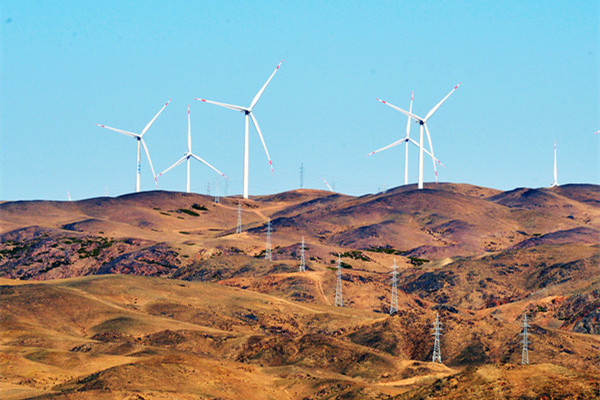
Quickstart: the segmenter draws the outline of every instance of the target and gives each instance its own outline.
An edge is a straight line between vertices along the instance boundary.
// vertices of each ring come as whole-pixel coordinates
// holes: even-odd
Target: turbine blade
[[[155,121],[157,118],[163,111],[169,103],[171,100],[170,98],[165,104],[154,117],[146,126],[141,133],[140,136],[141,137],[147,132],[150,127]]]
[[[410,116],[407,121],[406,135],[407,139],[410,135]],[[410,104],[409,113],[412,113],[413,100],[414,96],[414,90],[411,95],[411,100]]]
[[[600,133],[600,130],[599,130],[594,133],[595,135]]]
[[[271,168],[272,172],[274,172],[271,159],[268,152],[264,139],[258,124],[257,121],[254,116],[250,111],[250,115],[258,133],[268,159],[270,168]]]
[[[184,156],[172,165],[165,170],[156,176],[158,178],[167,172],[179,165],[186,160],[189,156],[190,155],[184,155]]]
[[[142,144],[148,159],[150,165],[154,180],[155,180],[156,187],[158,187],[157,178],[152,164],[148,149],[143,139],[142,138],[138,139],[140,140]]]
[[[394,105],[381,99],[377,98],[377,100],[384,104],[389,106],[399,111],[418,122],[421,121],[423,121],[424,120],[411,112],[406,111]]]
[[[219,174],[227,179],[229,179],[226,175],[207,162],[194,154],[190,154],[190,156],[203,163],[207,166],[212,169]]]
[[[141,136],[138,134],[123,130],[106,126],[101,124],[95,124],[100,127],[101,127],[120,133],[130,137],[137,138]]]
[[[432,143],[429,131],[427,127],[427,124],[424,124],[424,126],[428,141],[431,153],[432,160],[435,176],[435,180],[437,184],[438,182],[438,177],[436,164],[435,160],[434,151],[432,145]]]
[[[437,110],[452,94],[461,84],[460,82],[459,84],[454,87],[437,105],[431,109],[427,115],[426,114],[425,121],[427,121]]]
[[[252,110],[262,95],[270,81],[271,81],[278,70],[283,60],[282,59],[274,71],[269,78],[256,95],[253,99],[249,107],[249,110]]]
[[[442,162],[436,158],[432,156],[432,155],[427,149],[423,148],[424,153],[431,157],[438,163],[442,166],[444,166]],[[421,148],[420,147],[419,143],[414,140],[410,138],[409,137],[408,141],[415,145],[417,148]]]
[[[239,106],[223,103],[208,100],[199,98],[195,98],[195,100],[201,101],[207,103],[213,104],[230,109],[243,112],[244,111],[249,111],[247,108]]]
[[[326,178],[322,178],[324,182],[331,192],[334,192],[332,188],[325,179]]]
[[[398,145],[410,139],[407,138],[403,138],[403,139],[396,141],[391,144],[372,152],[366,155],[369,156],[370,156],[382,151]]]

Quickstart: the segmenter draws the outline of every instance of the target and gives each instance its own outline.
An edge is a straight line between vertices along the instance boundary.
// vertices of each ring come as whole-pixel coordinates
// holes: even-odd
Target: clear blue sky
[[[438,1],[430,2],[386,1],[53,1],[3,0],[1,7],[0,200],[35,199],[66,199],[67,190],[74,199],[129,193],[135,189],[135,140],[95,126],[99,123],[139,132],[170,97],[174,99],[145,136],[157,173],[168,167],[186,151],[186,106],[191,105],[193,151],[230,176],[228,194],[242,192],[243,114],[192,100],[199,97],[246,106],[282,58],[283,64],[255,109],[276,170],[271,174],[257,134],[250,128],[250,194],[274,193],[299,187],[299,163],[305,166],[305,187],[325,189],[322,178],[335,182],[335,190],[356,195],[377,191],[380,186],[394,187],[403,184],[404,150],[401,146],[367,158],[366,154],[404,136],[406,117],[374,100],[379,97],[407,109],[412,89],[415,93],[414,113],[423,115],[459,82],[463,84],[429,122],[436,155],[446,166],[439,171],[440,181],[467,183],[502,189],[548,186],[552,181],[553,141],[558,143],[559,183],[600,182],[600,137],[591,135],[600,128],[599,71],[599,1]],[[192,190],[204,194],[208,180],[214,189],[216,174],[196,162],[192,166]],[[181,166],[159,179],[160,189],[185,191],[185,166]],[[142,163],[142,190],[152,190],[155,186],[146,159]],[[410,182],[417,180],[417,152],[410,149]],[[425,159],[425,181],[433,181],[431,161]],[[411,134],[417,140],[418,127],[413,124]]]

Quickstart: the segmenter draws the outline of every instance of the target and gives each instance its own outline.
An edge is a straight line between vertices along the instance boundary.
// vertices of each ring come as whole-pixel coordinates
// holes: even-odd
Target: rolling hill
[[[419,191],[413,184],[376,194],[355,197],[314,190],[299,190],[247,199],[228,197],[215,204],[208,196],[157,191],[72,202],[30,201],[0,203],[0,397],[10,399],[38,399],[357,398],[365,399],[510,398],[600,398],[600,188],[595,185],[569,185],[545,189],[517,189],[507,192],[461,184],[432,184]],[[444,325],[442,348],[444,365],[431,363],[431,324],[438,312]],[[520,320],[526,312],[531,321],[531,366],[520,366]],[[394,261],[399,267],[399,312],[389,316],[390,267]],[[343,261],[344,308],[333,307],[337,257]],[[273,261],[264,260],[267,217],[272,225]],[[306,241],[307,272],[298,272],[301,237]],[[243,233],[236,233],[238,203],[242,209]]]

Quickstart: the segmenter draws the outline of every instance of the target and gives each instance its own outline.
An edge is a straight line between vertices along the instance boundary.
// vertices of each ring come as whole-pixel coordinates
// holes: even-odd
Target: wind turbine
[[[185,161],[187,161],[187,184],[186,189],[188,194],[190,191],[190,158],[194,158],[207,166],[212,169],[219,174],[227,179],[227,176],[207,162],[198,156],[192,153],[191,144],[191,132],[190,111],[189,104],[188,107],[188,149],[184,156],[168,168],[159,174],[157,178],[180,164]]]
[[[435,158],[430,135],[429,131],[427,127],[427,122],[439,108],[461,84],[460,82],[441,101],[430,110],[424,118],[419,117],[411,112],[402,109],[378,98],[377,100],[401,112],[411,118],[420,125],[419,156],[419,172],[418,189],[423,189],[423,153],[426,152],[423,146],[423,129],[426,132],[433,164],[437,183],[437,169],[435,164],[436,162],[441,163]]]
[[[144,128],[141,133],[135,133],[115,128],[110,127],[100,124],[96,124],[97,126],[105,128],[125,135],[136,139],[137,143],[137,158],[136,181],[136,192],[140,192],[141,161],[140,152],[140,143],[144,148],[145,152],[152,171],[153,177],[157,186],[157,180],[150,157],[148,149],[143,139],[143,137],[154,122],[157,118],[163,111],[172,99],[169,99],[165,104],[148,124]]]
[[[556,141],[554,144],[554,181],[551,187],[556,187],[558,186],[557,179],[557,150]]]
[[[327,186],[330,191],[330,192],[334,192],[334,191],[330,184],[326,181],[324,177],[322,178],[326,186]]]
[[[417,142],[410,138],[410,118],[408,118],[407,122],[406,137],[395,142],[389,145],[377,150],[370,153],[367,156],[373,155],[379,152],[396,146],[404,142],[405,144],[405,177],[404,184],[407,185],[408,183],[408,146],[409,142],[420,148],[420,146]],[[409,112],[412,112],[412,108],[414,96],[414,91],[411,95],[411,101],[410,105]],[[431,157],[433,157],[431,153],[426,150],[423,151]],[[440,161],[434,158],[434,160],[443,165]],[[389,103],[384,102],[384,103],[389,105]],[[435,161],[434,163],[434,170],[435,168]],[[436,182],[437,180],[437,173],[436,175]]]
[[[213,104],[230,109],[241,112],[245,115],[245,125],[244,148],[244,178],[243,197],[248,200],[248,186],[249,164],[249,118],[251,118],[264,148],[272,172],[274,172],[271,160],[262,134],[256,119],[252,112],[254,107],[279,68],[282,62],[281,60],[280,62],[272,74],[253,99],[248,107],[245,107],[212,101],[195,97],[195,100]]]

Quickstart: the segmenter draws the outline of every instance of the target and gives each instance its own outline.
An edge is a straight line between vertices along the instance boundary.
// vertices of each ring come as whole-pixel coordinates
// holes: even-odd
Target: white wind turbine
[[[425,152],[429,154],[432,158],[436,180],[437,183],[437,169],[435,163],[437,162],[441,164],[441,162],[435,158],[430,135],[429,131],[427,127],[427,122],[439,108],[461,84],[460,83],[454,87],[447,96],[443,98],[440,102],[431,109],[424,118],[422,118],[412,113],[412,111],[406,111],[383,100],[377,98],[377,100],[401,112],[411,118],[420,125],[420,139],[418,144],[420,153],[419,156],[419,170],[418,189],[423,189],[423,153]],[[425,130],[431,151],[430,154],[423,148],[423,129]],[[407,139],[406,138],[398,142],[398,144]],[[409,138],[409,140],[413,141]]]
[[[410,116],[407,121],[406,137],[395,142],[389,145],[377,150],[370,153],[367,156],[373,155],[379,152],[396,146],[404,142],[405,144],[405,167],[404,184],[408,186],[408,146],[409,142],[420,148],[420,146],[417,142],[410,138]],[[412,108],[414,96],[414,91],[411,95],[411,101],[410,105],[409,112],[412,112]],[[433,157],[431,153],[426,150],[423,151],[429,155],[429,156]],[[440,161],[434,158],[434,160],[443,165]],[[434,170],[435,168],[435,162],[434,164]],[[383,102],[386,104],[390,104]]]
[[[556,187],[558,186],[557,179],[557,150],[556,141],[554,144],[554,180],[552,185],[550,186],[552,187]]]
[[[151,126],[169,103],[171,100],[170,98],[165,104],[148,124],[144,128],[141,133],[135,133],[115,128],[110,127],[100,124],[96,124],[97,126],[105,128],[125,135],[134,138],[137,142],[137,152],[136,187],[136,192],[140,192],[141,161],[140,152],[140,143],[144,148],[145,152],[152,171],[153,177],[156,183],[157,180],[150,157],[148,149],[143,139],[143,137]]]
[[[243,196],[246,200],[248,197],[248,186],[249,164],[249,117],[251,118],[259,136],[265,151],[272,173],[273,171],[273,166],[262,134],[256,119],[252,112],[254,107],[279,68],[282,62],[281,60],[275,70],[253,99],[249,107],[245,107],[217,102],[199,98],[194,99],[204,102],[213,104],[233,110],[242,112],[245,116],[244,156],[244,179]]]
[[[198,156],[192,153],[191,144],[191,132],[190,111],[189,104],[188,106],[188,149],[184,156],[168,168],[159,174],[157,178],[180,164],[185,161],[187,161],[187,184],[186,189],[189,194],[190,190],[190,158],[194,158],[200,162],[201,162],[228,180],[227,176],[207,162]]]

